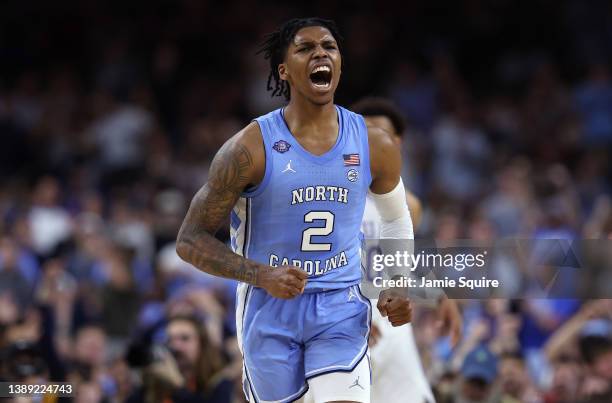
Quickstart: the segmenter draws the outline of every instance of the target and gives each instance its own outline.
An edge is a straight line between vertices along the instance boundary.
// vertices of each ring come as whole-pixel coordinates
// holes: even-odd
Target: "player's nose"
[[[329,56],[327,52],[323,46],[319,45],[317,45],[313,53],[313,58],[317,59],[324,58],[328,58]]]

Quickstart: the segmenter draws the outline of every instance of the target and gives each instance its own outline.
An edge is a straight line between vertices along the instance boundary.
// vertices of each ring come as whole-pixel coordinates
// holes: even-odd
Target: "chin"
[[[317,105],[322,106],[332,103],[333,103],[334,98],[333,95],[329,95],[331,96],[319,97],[314,97],[310,99],[312,103]]]

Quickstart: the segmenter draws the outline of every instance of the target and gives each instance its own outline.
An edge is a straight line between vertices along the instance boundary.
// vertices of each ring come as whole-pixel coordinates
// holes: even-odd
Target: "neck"
[[[323,105],[318,105],[301,98],[296,97],[291,99],[284,111],[285,120],[294,134],[298,128],[317,128],[336,124],[337,120],[337,112],[333,101]]]

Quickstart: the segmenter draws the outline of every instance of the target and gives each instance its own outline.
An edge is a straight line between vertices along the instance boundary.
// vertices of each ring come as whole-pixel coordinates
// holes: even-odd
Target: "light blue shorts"
[[[245,284],[240,284],[237,291],[237,321],[238,339],[244,359],[244,388],[247,398],[249,389],[256,403],[271,401],[278,402],[289,402],[300,398],[308,389],[307,379],[328,373],[342,371],[351,372],[366,355],[371,316],[371,307],[368,299],[361,294],[358,285],[340,289],[307,293],[290,300],[285,300],[272,297],[265,290]]]

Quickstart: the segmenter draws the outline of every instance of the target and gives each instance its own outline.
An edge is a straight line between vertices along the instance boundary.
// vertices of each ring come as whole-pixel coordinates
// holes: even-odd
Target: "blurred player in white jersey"
[[[372,374],[371,403],[394,402],[414,403],[435,402],[433,394],[425,375],[414,339],[412,325],[394,327],[376,310],[372,311],[372,326],[370,337]],[[391,102],[381,98],[366,98],[353,105],[352,110],[364,116],[368,126],[374,126],[393,134],[398,146],[401,147],[402,137],[405,131],[405,122],[401,113]],[[437,309],[442,324],[450,334],[452,342],[456,343],[460,336],[462,320],[455,301],[442,298]],[[362,231],[367,239],[379,239],[381,219],[374,205],[368,197],[362,223]],[[412,218],[414,229],[418,227],[421,214],[421,203],[411,192],[407,191],[407,201]],[[378,301],[372,300],[374,305]]]

